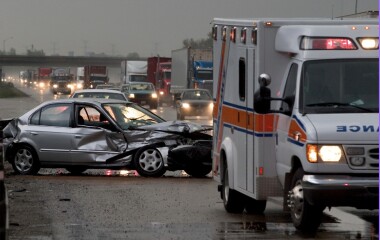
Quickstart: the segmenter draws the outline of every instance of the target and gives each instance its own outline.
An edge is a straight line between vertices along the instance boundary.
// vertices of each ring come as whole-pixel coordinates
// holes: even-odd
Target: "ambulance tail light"
[[[347,38],[336,38],[316,37],[303,37],[301,41],[300,49],[303,50],[356,50],[358,49],[354,42],[351,39]]]
[[[307,160],[311,163],[316,163],[327,162],[336,163],[344,161],[345,159],[342,149],[342,147],[337,145],[322,145],[308,144],[306,148],[306,152]]]
[[[379,47],[379,43],[378,38],[359,38],[356,40],[358,40],[362,48],[367,50],[371,50],[378,49]]]

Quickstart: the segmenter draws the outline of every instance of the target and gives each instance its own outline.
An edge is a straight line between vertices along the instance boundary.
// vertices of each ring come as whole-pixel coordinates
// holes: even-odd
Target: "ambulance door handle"
[[[294,140],[299,141],[300,139],[301,133],[297,131],[295,131],[294,133],[293,131]]]

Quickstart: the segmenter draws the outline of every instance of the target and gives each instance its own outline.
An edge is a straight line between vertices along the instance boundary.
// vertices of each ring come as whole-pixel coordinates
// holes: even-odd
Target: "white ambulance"
[[[338,20],[329,19],[213,19],[214,102],[213,176],[218,182],[225,209],[229,212],[238,213],[245,211],[249,213],[260,213],[264,211],[268,197],[282,196],[284,200],[284,210],[289,210],[295,227],[303,231],[315,231],[319,227],[323,210],[327,207],[338,206],[350,206],[369,209],[378,209],[379,194],[378,169],[379,164],[378,127],[379,84],[378,37],[379,29],[377,20],[365,19]]]

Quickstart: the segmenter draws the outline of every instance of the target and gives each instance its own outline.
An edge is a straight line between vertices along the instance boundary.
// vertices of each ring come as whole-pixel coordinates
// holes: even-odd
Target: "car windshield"
[[[152,84],[131,84],[130,86],[130,90],[152,90],[154,89]]]
[[[103,107],[107,112],[118,124],[123,130],[133,129],[139,127],[159,123],[166,121],[149,111],[135,104],[112,103],[113,104],[104,104]]]
[[[206,91],[185,91],[183,94],[183,100],[211,100],[211,95]]]
[[[379,70],[379,64],[378,59],[354,59],[349,60],[310,61],[304,64],[301,87],[301,108],[304,113],[342,113],[378,112],[379,98],[378,90],[379,88],[378,76]]]

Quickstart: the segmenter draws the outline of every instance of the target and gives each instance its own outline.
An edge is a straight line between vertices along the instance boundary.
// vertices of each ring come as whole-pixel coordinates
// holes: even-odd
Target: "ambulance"
[[[214,74],[215,81],[213,86],[214,106],[213,118],[214,130],[212,155],[213,161],[213,177],[218,183],[218,188],[226,211],[233,213],[261,213],[265,211],[267,200],[272,197],[283,197],[283,209],[289,212],[295,227],[304,232],[316,231],[319,227],[324,209],[339,206],[348,206],[363,209],[378,209],[379,194],[379,143],[378,139],[379,89],[378,33],[379,29],[377,20],[367,19],[217,19],[212,22]]]

